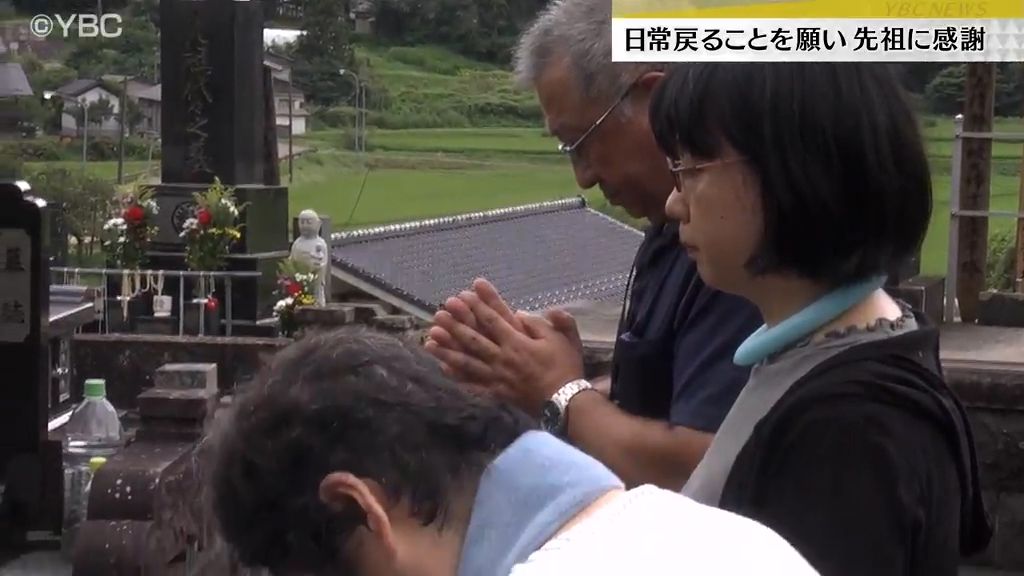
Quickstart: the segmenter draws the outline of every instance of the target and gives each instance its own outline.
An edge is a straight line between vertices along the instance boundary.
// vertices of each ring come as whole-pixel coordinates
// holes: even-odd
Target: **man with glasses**
[[[679,490],[705,453],[712,437],[748,377],[748,370],[734,365],[731,359],[738,345],[763,323],[757,310],[746,301],[705,287],[694,265],[679,245],[677,223],[665,221],[664,207],[676,181],[657,145],[648,121],[648,99],[665,71],[664,63],[611,63],[611,0],[553,0],[521,38],[515,59],[519,82],[536,90],[549,133],[560,141],[559,149],[569,157],[578,185],[585,190],[598,185],[610,203],[650,223],[635,261],[615,343],[609,396],[599,392],[603,383],[579,380],[564,382],[544,366],[550,350],[498,341],[478,312],[484,307],[522,331],[525,325],[506,307],[495,288],[485,281],[475,282],[474,291],[449,300],[436,317],[427,346],[454,378],[489,388],[538,417],[546,430],[558,433],[606,465],[630,485],[652,484]],[[578,341],[575,324],[565,312],[547,316],[556,328]]]

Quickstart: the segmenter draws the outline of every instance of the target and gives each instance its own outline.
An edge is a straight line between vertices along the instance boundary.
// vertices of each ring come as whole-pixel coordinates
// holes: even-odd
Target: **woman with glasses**
[[[886,274],[919,250],[931,216],[930,171],[915,117],[890,69],[879,65],[822,63],[682,65],[672,70],[658,87],[650,107],[650,122],[677,182],[665,209],[669,217],[680,222],[679,240],[708,286],[743,297],[757,306],[766,322],[735,351],[735,364],[752,367],[750,378],[682,492],[694,499],[756,519],[781,533],[824,575],[955,575],[961,555],[973,554],[987,545],[990,530],[981,501],[972,435],[962,407],[943,381],[938,359],[938,330],[882,289]]]

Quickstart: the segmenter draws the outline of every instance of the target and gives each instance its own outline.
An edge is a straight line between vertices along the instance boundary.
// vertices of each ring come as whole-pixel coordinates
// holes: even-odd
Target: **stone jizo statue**
[[[290,254],[291,259],[303,262],[313,267],[318,273],[315,296],[317,305],[323,307],[326,303],[325,292],[326,278],[329,271],[329,252],[327,242],[320,236],[321,220],[315,211],[308,209],[301,212],[298,217],[300,236],[293,243]]]

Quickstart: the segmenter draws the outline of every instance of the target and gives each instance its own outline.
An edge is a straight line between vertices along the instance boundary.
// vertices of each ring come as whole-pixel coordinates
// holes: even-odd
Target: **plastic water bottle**
[[[79,468],[65,471],[65,502],[61,548],[63,554],[68,561],[72,560],[74,547],[81,524],[87,519],[87,505],[93,477],[95,473],[107,460],[103,457],[94,457],[89,460],[87,468]]]
[[[95,470],[123,447],[123,431],[116,410],[105,397],[105,381],[101,379],[90,379],[85,382],[84,401],[75,408],[66,426],[63,444],[64,474],[64,519],[62,533],[62,550],[66,557],[71,558],[78,526],[85,520],[88,503],[88,493]]]

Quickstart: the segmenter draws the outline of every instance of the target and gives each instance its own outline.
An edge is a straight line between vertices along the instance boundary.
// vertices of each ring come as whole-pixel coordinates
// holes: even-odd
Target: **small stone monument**
[[[52,489],[61,482],[61,447],[59,441],[51,441],[48,435],[48,413],[50,374],[48,369],[49,307],[49,260],[46,252],[45,201],[34,195],[26,182],[0,181],[0,363],[3,367],[3,399],[0,403],[0,549],[0,560],[10,551],[29,547],[28,533],[40,530],[59,531],[61,518],[60,492]]]
[[[308,265],[317,270],[317,276],[315,296],[317,306],[325,306],[326,302],[325,291],[326,277],[329,272],[329,251],[326,241],[320,236],[321,220],[315,211],[308,209],[301,211],[298,217],[300,235],[291,246],[290,258]]]

